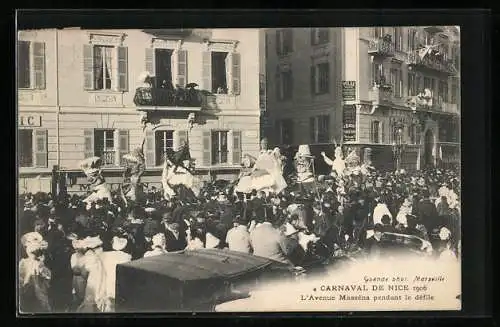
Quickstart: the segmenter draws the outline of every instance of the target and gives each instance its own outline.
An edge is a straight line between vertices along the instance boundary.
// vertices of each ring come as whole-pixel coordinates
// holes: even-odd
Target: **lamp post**
[[[398,124],[395,128],[395,140],[393,141],[392,148],[393,154],[396,161],[396,170],[399,171],[401,162],[402,155],[406,147],[406,145],[403,141],[403,128],[402,124]]]

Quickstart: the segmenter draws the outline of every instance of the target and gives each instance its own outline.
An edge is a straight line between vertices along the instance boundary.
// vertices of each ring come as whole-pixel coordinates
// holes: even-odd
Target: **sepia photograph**
[[[460,28],[456,26],[384,26],[268,28],[89,29],[73,25],[65,28],[19,29],[16,36],[17,128],[17,314],[60,313],[244,312],[426,311],[431,310],[460,311],[461,307],[461,131]]]

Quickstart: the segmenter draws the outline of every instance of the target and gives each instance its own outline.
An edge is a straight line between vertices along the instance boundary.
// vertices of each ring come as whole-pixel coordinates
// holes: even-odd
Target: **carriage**
[[[246,297],[250,291],[263,283],[279,279],[295,278],[295,268],[273,260],[252,255],[226,250],[206,249],[189,251],[181,251],[153,257],[149,257],[116,266],[116,312],[180,312],[185,311],[212,312],[218,304]]]

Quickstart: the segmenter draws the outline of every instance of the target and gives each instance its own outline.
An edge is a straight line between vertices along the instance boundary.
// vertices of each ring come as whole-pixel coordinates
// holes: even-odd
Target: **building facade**
[[[379,169],[392,169],[396,166],[410,170],[423,168],[427,166],[444,166],[460,164],[460,40],[458,27],[423,27],[320,28],[301,28],[270,30],[266,33],[268,50],[267,69],[268,110],[275,128],[268,133],[274,144],[324,144],[338,142],[357,150],[363,161],[366,147],[370,149],[372,163]]]
[[[188,140],[197,171],[201,176],[216,175],[219,179],[237,174],[243,153],[255,155],[259,152],[260,86],[262,69],[260,61],[263,34],[257,29],[169,30],[86,30],[72,28],[60,29],[19,31],[18,37],[18,144],[19,192],[49,191],[52,168],[66,172],[69,190],[79,191],[87,182],[79,170],[79,161],[92,156],[102,157],[105,163],[104,174],[110,184],[120,183],[123,170],[121,157],[144,142],[147,169],[143,179],[147,183],[159,184],[166,148],[174,148]],[[146,103],[137,101],[136,90],[145,71],[152,76],[152,89],[153,101]],[[176,88],[183,90],[192,83],[197,83],[199,99],[195,104],[177,101]],[[146,114],[153,123],[143,134],[141,119]],[[195,113],[195,124],[188,134],[187,118],[190,113]]]

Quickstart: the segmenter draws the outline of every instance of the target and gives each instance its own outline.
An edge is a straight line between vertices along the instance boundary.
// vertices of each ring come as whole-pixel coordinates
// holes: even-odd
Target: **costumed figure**
[[[144,173],[145,169],[145,161],[143,152],[142,148],[137,148],[130,153],[122,157],[125,161],[126,165],[125,171],[123,175],[124,180],[122,186],[122,190],[125,200],[130,200],[135,202],[143,193],[142,185],[140,181],[141,177]]]
[[[194,176],[192,171],[193,167],[193,160],[191,159],[189,147],[189,140],[185,144],[181,144],[177,151],[172,150],[166,152],[165,161],[162,176],[162,183],[165,199],[169,199],[176,194],[173,188],[176,185],[183,185],[192,191],[197,196],[199,192],[199,181]],[[193,126],[195,117],[193,113],[191,113],[188,118],[188,135]]]
[[[348,175],[360,175],[361,173],[360,159],[354,148],[345,159],[346,167],[345,174]]]
[[[372,164],[372,149],[370,148],[365,148],[364,151],[363,159],[363,163],[360,168],[361,172],[362,175],[366,176],[371,174],[375,169]]]
[[[332,160],[328,157],[326,156],[325,152],[321,152],[321,156],[322,155],[325,162],[327,164],[332,167],[331,176],[333,176],[342,177],[346,168],[345,162],[343,158],[342,147],[341,145],[335,145],[334,158],[334,160]]]
[[[83,171],[87,177],[90,184],[90,188],[92,192],[87,198],[83,200],[88,206],[97,201],[102,199],[107,198],[109,202],[112,202],[112,197],[111,192],[102,174],[102,159],[98,157],[91,157],[84,160],[80,163],[80,167]]]
[[[295,162],[297,174],[297,183],[304,184],[311,183],[315,181],[313,171],[312,173],[313,165],[313,161],[314,157],[311,154],[309,145],[300,145],[294,159],[295,159]]]
[[[287,184],[282,175],[282,159],[278,149],[271,150],[267,150],[267,142],[263,138],[261,145],[265,144],[266,146],[261,148],[260,154],[252,168],[250,168],[251,166],[252,157],[248,155],[244,159],[244,165],[247,165],[246,171],[242,173],[238,182],[235,188],[235,192],[249,193],[253,190],[278,193],[287,187]]]

